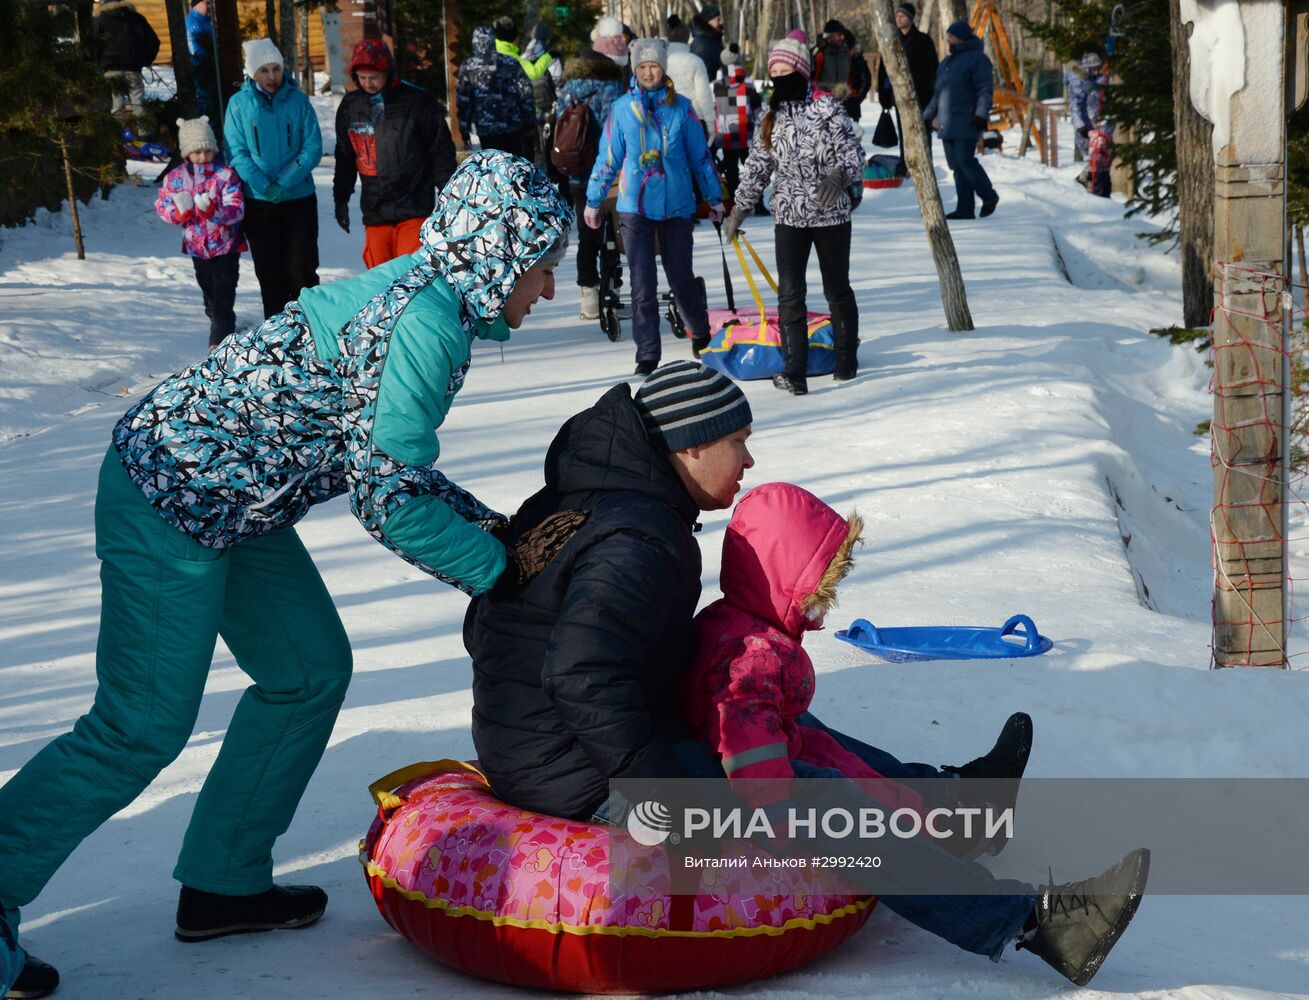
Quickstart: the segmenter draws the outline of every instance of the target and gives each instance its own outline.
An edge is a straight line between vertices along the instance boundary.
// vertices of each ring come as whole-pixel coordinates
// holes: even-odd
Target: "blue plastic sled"
[[[879,629],[865,619],[856,619],[848,628],[834,633],[837,638],[891,662],[909,662],[948,659],[1002,659],[1040,655],[1052,648],[1052,640],[1039,634],[1034,623],[1029,617],[1019,614],[1011,617],[1000,627],[900,627]]]

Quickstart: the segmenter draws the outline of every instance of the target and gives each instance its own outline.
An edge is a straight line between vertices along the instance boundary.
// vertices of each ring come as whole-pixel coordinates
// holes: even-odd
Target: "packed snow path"
[[[861,312],[861,378],[838,389],[823,377],[800,399],[751,382],[756,466],[745,485],[788,479],[867,519],[866,540],[832,623],[864,616],[880,624],[997,624],[1021,610],[1057,641],[1052,653],[1029,662],[878,664],[820,632],[806,643],[821,675],[814,711],[828,722],[916,760],[957,763],[985,751],[1010,711],[1028,710],[1036,722],[1030,776],[1309,776],[1305,672],[1209,671],[1208,446],[1191,432],[1209,408],[1202,358],[1144,333],[1181,317],[1176,261],[1135,241],[1118,205],[1087,197],[1064,171],[987,156],[1002,201],[995,217],[953,227],[977,331],[947,333],[912,189],[871,193],[855,217],[853,278]],[[142,798],[88,839],[24,916],[25,943],[62,969],[67,997],[391,997],[522,993],[466,979],[424,958],[378,918],[354,855],[372,815],[368,781],[412,760],[471,756],[469,670],[459,633],[466,601],[371,542],[341,501],[314,510],[300,529],[336,599],[355,649],[356,675],[332,741],[277,856],[279,879],[322,883],[333,897],[325,920],[313,930],[182,945],[171,938],[177,887],[169,875],[192,804],[246,680],[221,645],[193,739]],[[0,782],[76,719],[93,698],[98,589],[91,527],[96,472],[113,424],[132,399],[204,350],[206,322],[179,235],[153,217],[149,182],[84,210],[89,260],[76,262],[64,217],[0,235]],[[559,424],[632,372],[631,341],[609,344],[594,323],[579,323],[570,259],[553,303],[542,303],[505,348],[483,344],[442,434],[444,472],[506,513],[537,488],[544,449]],[[1302,898],[1149,897],[1089,992],[1157,998],[1309,996],[1309,902]],[[1033,957],[1009,952],[999,965],[958,952],[882,911],[838,954],[788,977],[722,992],[740,997],[1035,998],[1063,993],[1066,983]],[[330,220],[330,168],[318,170],[324,281],[357,272],[361,231],[345,236]],[[725,512],[704,516],[705,600],[713,599]],[[715,303],[723,300],[717,241],[702,227],[695,257]],[[247,256],[237,303],[242,322],[258,319],[257,285]],[[753,219],[747,233],[771,263],[771,223]],[[822,309],[816,260],[810,270],[811,307]],[[688,345],[665,336],[666,359],[687,356]]]

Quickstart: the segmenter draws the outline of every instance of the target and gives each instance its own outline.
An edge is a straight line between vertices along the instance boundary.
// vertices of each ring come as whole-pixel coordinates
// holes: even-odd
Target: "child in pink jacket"
[[[727,528],[722,551],[720,582],[724,596],[696,615],[697,651],[683,686],[684,715],[693,737],[706,741],[720,756],[728,779],[783,779],[764,785],[739,785],[741,794],[759,806],[786,796],[785,778],[837,772],[860,783],[861,788],[890,810],[904,807],[923,812],[923,798],[902,780],[953,778],[1021,779],[1031,744],[1031,719],[1023,712],[1011,716],[991,753],[961,766],[940,768],[900,761],[890,754],[824,727],[808,710],[815,691],[815,671],[802,645],[804,633],[822,627],[825,614],[835,605],[837,586],[850,570],[863,525],[856,513],[845,519],[811,493],[793,484],[771,483],[753,489],[739,501]],[[953,839],[945,848],[966,859],[1000,849],[1002,841]],[[945,788],[937,797],[952,798],[954,794]]]
[[[239,275],[240,254],[246,247],[239,227],[245,211],[240,178],[218,159],[218,145],[206,115],[196,119],[178,120],[180,152],[185,161],[165,175],[155,205],[158,215],[168,223],[183,226],[183,252],[191,256],[197,282],[202,290],[206,315],[210,320],[209,347],[214,347],[235,330],[234,302]]]
[[[884,776],[841,744],[826,730],[808,726],[796,720],[807,711],[814,695],[815,671],[802,645],[804,632],[822,627],[824,615],[836,603],[836,587],[851,569],[853,548],[860,540],[862,521],[856,513],[845,519],[808,491],[787,483],[771,483],[753,489],[736,505],[723,544],[720,580],[724,596],[696,615],[697,651],[686,690],[687,720],[695,737],[706,740],[721,756],[728,778],[791,779],[793,759],[840,771],[846,777],[878,781]],[[888,782],[880,789],[893,800],[889,805],[917,808],[922,801],[909,789]]]

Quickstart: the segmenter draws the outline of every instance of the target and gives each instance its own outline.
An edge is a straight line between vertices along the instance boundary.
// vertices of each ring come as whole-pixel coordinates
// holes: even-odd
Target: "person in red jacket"
[[[348,71],[359,88],[345,95],[336,114],[335,169],[333,183],[336,222],[349,233],[349,202],[357,175],[361,181],[360,205],[365,229],[364,263],[370,268],[419,249],[419,230],[433,210],[436,194],[453,174],[456,164],[454,143],[441,104],[422,88],[400,80],[391,51],[380,39],[364,39],[355,47]]]

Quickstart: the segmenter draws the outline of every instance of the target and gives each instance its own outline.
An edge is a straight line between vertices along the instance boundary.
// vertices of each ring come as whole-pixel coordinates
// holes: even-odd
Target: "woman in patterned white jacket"
[[[176,935],[189,943],[246,931],[306,926],[323,913],[327,896],[319,887],[272,884],[272,844],[285,830],[326,745],[351,676],[351,649],[332,599],[293,526],[314,506],[344,494],[367,531],[417,568],[470,594],[518,579],[520,560],[492,532],[506,520],[440,473],[437,433],[469,370],[474,339],[506,340],[539,298],[553,298],[554,269],[565,250],[573,212],[543,171],[504,151],[471,155],[447,183],[420,234],[420,249],[350,279],[304,290],[297,301],[252,330],[226,338],[205,360],[165,379],[121,418],[101,469],[94,521],[102,584],[95,702],[87,714],[0,787],[0,955],[18,930],[18,908],[30,902],[81,840],[136,797],[189,742],[219,635],[253,684],[243,694],[196,803],[174,875],[182,884]]]
[[[811,248],[816,249],[832,323],[836,357],[835,381],[851,380],[857,375],[858,311],[849,280],[851,234],[849,186],[861,178],[864,156],[852,123],[841,101],[810,84],[811,66],[804,44],[788,38],[775,43],[767,59],[774,86],[767,110],[758,127],[735,196],[735,206],[723,232],[730,241],[743,221],[754,209],[770,179],[774,186],[773,203],[779,290],[779,318],[785,369],[773,379],[774,385],[796,395],[806,394],[808,349],[805,275]]]

